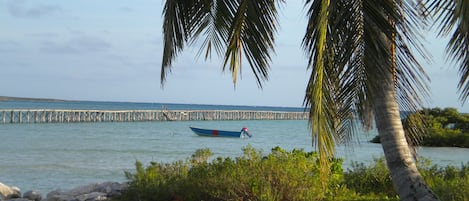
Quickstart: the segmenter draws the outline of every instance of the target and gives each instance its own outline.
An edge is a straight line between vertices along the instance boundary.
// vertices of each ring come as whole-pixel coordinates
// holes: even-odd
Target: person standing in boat
[[[245,127],[244,126],[240,132],[241,132],[241,137],[244,138],[246,136],[250,137],[248,138],[252,137],[252,134],[249,133],[247,128]]]

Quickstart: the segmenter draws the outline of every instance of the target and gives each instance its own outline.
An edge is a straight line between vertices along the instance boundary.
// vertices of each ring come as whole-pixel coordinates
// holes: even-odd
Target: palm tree
[[[310,108],[309,115],[313,145],[317,147],[322,165],[321,175],[323,180],[327,180],[329,173],[329,161],[334,155],[335,144],[349,141],[355,132],[354,119],[357,117],[365,128],[370,128],[374,121],[379,133],[387,163],[396,190],[402,200],[437,200],[436,196],[425,184],[417,169],[403,131],[399,110],[415,111],[422,105],[421,97],[428,98],[427,77],[414,55],[415,51],[425,57],[425,52],[419,41],[418,32],[425,23],[419,12],[425,9],[419,0],[384,0],[305,0],[308,22],[303,40],[304,51],[309,55],[308,68],[312,69],[304,101],[305,107]],[[188,44],[193,44],[202,37],[200,53],[209,58],[213,50],[224,59],[223,70],[228,66],[235,84],[241,67],[241,61],[247,60],[260,86],[267,79],[278,23],[278,7],[286,1],[280,0],[167,0],[163,11],[164,19],[163,29],[164,39],[164,48],[161,77],[162,85],[173,61],[179,52]],[[467,82],[464,96],[467,97]]]

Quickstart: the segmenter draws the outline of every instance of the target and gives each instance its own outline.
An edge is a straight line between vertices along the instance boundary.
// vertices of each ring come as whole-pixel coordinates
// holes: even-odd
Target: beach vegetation
[[[269,154],[265,155],[260,151],[249,146],[243,149],[243,155],[235,158],[218,158],[211,160],[212,152],[208,149],[197,150],[190,159],[168,163],[151,163],[145,168],[141,162],[136,162],[134,171],[125,173],[130,187],[116,200],[137,201],[162,200],[269,200],[273,201],[282,200],[399,200],[399,197],[394,189],[386,162],[384,157],[375,159],[371,164],[366,165],[362,163],[353,162],[350,168],[344,171],[341,159],[332,159],[331,176],[330,181],[325,189],[319,177],[319,160],[317,152],[306,152],[302,150],[287,151],[278,147],[273,148]],[[423,178],[427,183],[441,199],[452,201],[469,200],[469,163],[460,165],[462,167],[450,166],[443,167],[432,165],[428,159],[420,158],[418,165]]]
[[[418,112],[410,114],[402,120],[407,136],[411,135],[411,132],[416,129],[422,129],[424,133],[417,144],[421,146],[436,147],[454,147],[469,148],[469,114],[460,113],[454,108],[446,108],[442,109],[437,107],[437,108],[419,110]],[[380,138],[377,136],[370,141],[374,143],[380,143]],[[415,120],[421,118],[421,122]]]
[[[419,169],[426,183],[435,193],[442,200],[469,200],[469,191],[464,189],[469,189],[469,163],[462,164],[458,167],[453,165],[441,166],[431,164],[431,161],[425,158],[419,157],[418,163]],[[353,162],[351,168],[344,172],[344,181],[347,187],[354,192],[366,195],[369,194],[376,194],[381,193],[389,197],[393,197],[397,196],[396,192],[393,189],[389,172],[386,167],[386,163],[385,158],[376,158],[372,164],[368,165],[361,163]]]
[[[243,149],[243,155],[235,158],[218,158],[211,160],[212,153],[207,149],[199,150],[187,160],[170,163],[150,163],[146,168],[141,162],[136,162],[136,170],[125,173],[129,181],[129,187],[117,200],[137,200],[141,201],[176,200],[205,200],[209,201],[240,200],[267,200],[271,201],[300,200],[400,200],[393,187],[384,157],[376,159],[370,165],[354,162],[349,169],[343,170],[342,159],[331,159],[331,176],[330,181],[324,190],[319,177],[319,158],[317,152],[306,152],[302,150],[287,151],[278,147],[273,148],[268,155],[249,146]],[[444,200],[468,200],[469,192],[465,190],[469,188],[469,163],[458,168],[453,166],[441,167],[435,165],[431,166],[429,160],[423,159],[418,164],[424,179],[440,198]]]
[[[171,200],[177,197],[181,197],[185,200],[280,200],[313,200],[344,199],[351,196],[357,198],[361,196],[350,191],[343,182],[344,178],[341,159],[331,159],[331,183],[324,191],[319,176],[319,160],[317,152],[306,152],[302,150],[287,151],[278,147],[273,148],[270,154],[265,155],[260,151],[249,146],[243,149],[243,156],[234,158],[217,158],[210,161],[206,156],[209,151],[198,151],[189,159],[185,161],[179,161],[169,164],[151,163],[148,167],[144,167],[140,162],[136,162],[136,171],[125,173],[129,181],[129,189],[118,199],[125,200]],[[203,158],[208,160],[199,160]]]

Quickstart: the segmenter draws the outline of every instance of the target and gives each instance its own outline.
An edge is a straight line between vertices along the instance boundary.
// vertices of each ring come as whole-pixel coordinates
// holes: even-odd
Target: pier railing
[[[149,121],[179,121],[224,120],[303,120],[308,118],[308,114],[304,112],[291,112],[271,111],[215,110],[134,110],[65,110],[43,109],[11,109],[9,110],[0,110],[0,123],[6,124],[9,123],[62,123],[85,122],[126,122]]]

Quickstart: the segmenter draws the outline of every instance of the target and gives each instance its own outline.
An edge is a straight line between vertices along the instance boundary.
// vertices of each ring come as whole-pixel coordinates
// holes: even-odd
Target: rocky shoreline
[[[13,186],[8,186],[0,182],[0,201],[98,201],[109,200],[113,197],[119,196],[126,189],[128,185],[126,183],[112,182],[104,182],[102,183],[95,183],[77,187],[67,191],[63,191],[58,189],[50,192],[49,191],[44,198],[41,192],[34,190],[30,190],[22,194],[20,188]]]

